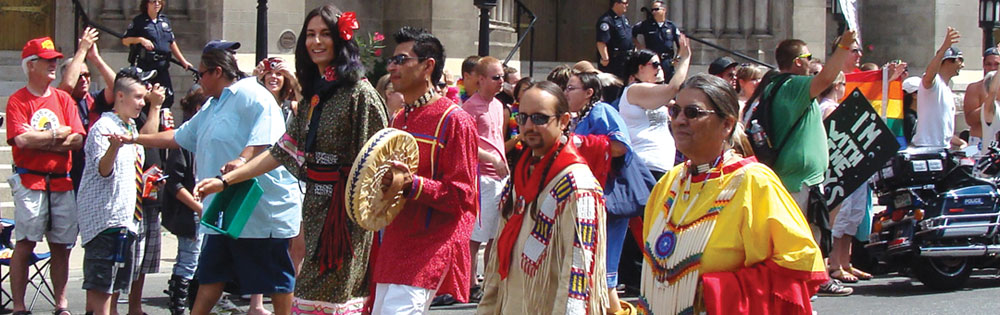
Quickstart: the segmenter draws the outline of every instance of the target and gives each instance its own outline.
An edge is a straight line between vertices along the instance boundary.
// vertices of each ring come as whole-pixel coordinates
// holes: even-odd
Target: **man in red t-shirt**
[[[11,264],[11,283],[15,313],[25,310],[24,299],[29,261],[36,243],[42,240],[43,234],[47,238],[51,252],[51,275],[56,305],[56,315],[67,313],[68,303],[65,296],[70,249],[77,237],[78,229],[75,198],[69,173],[72,166],[71,152],[82,147],[85,133],[72,97],[68,93],[48,86],[55,78],[58,59],[64,57],[55,48],[49,36],[28,41],[22,51],[22,67],[28,78],[27,86],[10,96],[6,110],[8,142],[12,147],[15,174],[8,179],[14,196],[16,229],[15,234],[16,245]]]

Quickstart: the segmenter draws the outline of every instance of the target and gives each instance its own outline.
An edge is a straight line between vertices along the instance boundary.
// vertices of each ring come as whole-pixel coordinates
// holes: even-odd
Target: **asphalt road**
[[[820,314],[958,314],[966,315],[987,314],[1000,314],[1000,277],[996,269],[978,270],[968,282],[965,289],[948,292],[940,292],[927,289],[920,282],[899,276],[878,277],[873,280],[847,285],[855,288],[855,294],[845,297],[820,297],[814,303],[814,309]],[[166,308],[167,298],[162,292],[166,286],[176,249],[176,239],[170,233],[164,233],[160,273],[148,275],[144,289],[144,311],[150,315],[169,314]],[[80,288],[82,281],[82,258],[83,250],[78,247],[73,251],[70,266],[70,276],[67,293],[71,311],[75,314],[83,314],[85,294]],[[475,305],[465,304],[431,309],[430,314],[475,314]],[[54,308],[39,295],[33,310],[35,314],[50,314]],[[237,305],[246,310],[247,300],[233,299]],[[9,292],[9,280],[2,283],[3,290]],[[0,295],[0,303],[7,302],[9,297]],[[123,304],[119,309],[122,315],[126,314],[126,308]],[[29,301],[34,291],[30,288],[27,293]],[[40,245],[39,251],[44,251],[44,245]],[[6,273],[8,268],[2,268],[2,273]]]
[[[817,314],[958,314],[967,315],[990,314],[1000,314],[1000,280],[995,269],[976,272],[969,281],[965,289],[949,292],[940,292],[927,289],[918,281],[899,276],[883,277],[848,285],[856,290],[853,295],[845,297],[821,297],[812,303]],[[475,314],[475,305],[466,304],[432,309],[431,314],[439,315],[452,314]]]

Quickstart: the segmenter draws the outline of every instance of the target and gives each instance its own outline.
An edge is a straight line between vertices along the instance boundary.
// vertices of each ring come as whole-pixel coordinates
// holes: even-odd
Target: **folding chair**
[[[51,252],[44,253],[33,253],[29,260],[30,267],[28,271],[29,275],[27,284],[33,287],[35,291],[27,308],[27,310],[31,311],[39,295],[53,306],[55,306],[54,293],[46,275],[50,265]],[[5,249],[13,249],[14,247],[11,241],[11,236],[12,232],[15,227],[15,222],[10,219],[0,219],[0,225],[4,229],[0,233],[0,250]],[[10,265],[12,257],[0,258],[0,266],[6,266],[7,269],[0,278],[0,282],[7,281],[10,275]],[[0,304],[5,310],[12,301],[12,296],[0,287],[0,298],[6,298],[6,300]]]

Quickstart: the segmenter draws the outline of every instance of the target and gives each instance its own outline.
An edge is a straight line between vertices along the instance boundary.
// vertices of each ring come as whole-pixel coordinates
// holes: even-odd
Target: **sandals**
[[[856,283],[860,280],[853,274],[845,271],[845,270],[839,268],[830,271],[829,274],[831,278],[838,280],[844,283]]]
[[[850,274],[852,274],[858,278],[860,280],[869,280],[873,279],[873,275],[851,266],[849,272],[850,270]]]

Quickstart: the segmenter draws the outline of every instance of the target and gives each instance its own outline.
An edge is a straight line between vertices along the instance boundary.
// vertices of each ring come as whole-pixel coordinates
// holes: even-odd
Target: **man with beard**
[[[604,270],[605,240],[604,198],[601,186],[567,134],[570,119],[568,102],[558,86],[550,82],[541,82],[526,91],[517,120],[531,154],[523,156],[512,175],[514,185],[505,195],[501,233],[498,237],[496,255],[488,263],[484,297],[477,310],[478,314],[536,313],[541,314],[601,314],[607,307],[608,301]]]

